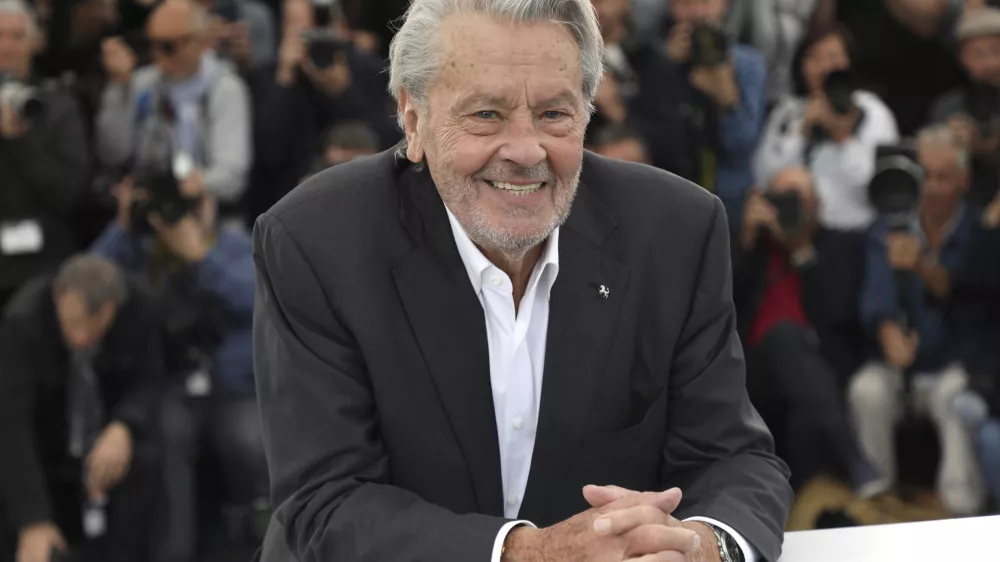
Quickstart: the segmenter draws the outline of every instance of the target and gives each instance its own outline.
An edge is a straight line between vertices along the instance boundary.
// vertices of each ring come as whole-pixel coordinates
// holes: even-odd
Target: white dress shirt
[[[485,257],[472,241],[449,209],[448,216],[460,256],[484,311],[490,362],[490,376],[500,454],[502,485],[505,499],[504,516],[512,520],[502,527],[495,542],[490,561],[499,562],[503,543],[510,530],[519,525],[533,525],[527,521],[516,520],[527,484],[537,428],[547,336],[550,292],[559,271],[558,241],[559,227],[553,231],[528,281],[527,288],[516,311],[513,299],[513,286],[509,276]],[[742,537],[727,525],[712,519],[695,517],[687,520],[714,524],[731,534],[738,541],[747,562],[756,562],[755,552]]]

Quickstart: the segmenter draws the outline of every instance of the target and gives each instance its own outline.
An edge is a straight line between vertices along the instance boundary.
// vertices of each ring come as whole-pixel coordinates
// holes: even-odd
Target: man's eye
[[[542,117],[547,120],[553,120],[558,119],[566,115],[563,111],[551,110],[543,112]]]
[[[482,110],[484,111],[479,111],[475,114],[477,118],[485,120],[492,120],[498,117],[497,112],[489,110]]]

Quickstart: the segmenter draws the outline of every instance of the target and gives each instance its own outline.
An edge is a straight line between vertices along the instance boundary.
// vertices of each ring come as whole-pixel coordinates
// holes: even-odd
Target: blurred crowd
[[[251,354],[254,284],[250,231],[256,217],[306,178],[328,167],[391,148],[401,139],[384,69],[394,20],[403,14],[407,0],[0,0],[0,457],[0,562],[71,560],[189,562],[200,559],[212,520],[229,541],[255,545],[269,516],[268,478],[256,405]],[[798,490],[822,474],[838,479],[860,500],[884,497],[916,483],[932,488],[949,514],[963,517],[1000,509],[1000,0],[594,0],[606,46],[605,73],[587,135],[587,148],[609,157],[654,165],[692,180],[722,199],[730,219],[734,297],[751,398],[772,431]]]

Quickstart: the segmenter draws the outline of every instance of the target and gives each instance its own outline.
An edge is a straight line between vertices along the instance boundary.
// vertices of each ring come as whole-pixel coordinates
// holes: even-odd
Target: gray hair
[[[128,288],[125,274],[119,265],[108,259],[95,254],[79,254],[67,260],[61,267],[54,281],[53,288],[58,295],[69,291],[77,292],[83,300],[88,314],[95,314],[107,303],[123,304],[128,298]]]
[[[964,172],[968,170],[970,163],[970,158],[969,151],[959,143],[958,139],[950,127],[940,124],[925,128],[919,131],[916,138],[916,142],[918,149],[936,150],[954,150],[956,163],[960,171]]]
[[[405,90],[420,105],[425,105],[428,94],[439,71],[441,50],[437,38],[438,29],[447,18],[455,14],[470,13],[482,14],[499,21],[518,23],[540,21],[550,21],[562,23],[571,31],[579,48],[583,77],[583,93],[590,112],[594,110],[593,104],[603,73],[603,42],[595,10],[590,0],[412,0],[403,21],[390,45],[389,60],[389,91],[398,104],[400,91]],[[404,128],[404,117],[400,111],[398,118],[400,129]]]
[[[26,20],[27,34],[30,37],[35,37],[38,32],[38,25],[36,19],[34,10],[23,0],[0,0],[0,14],[7,14],[20,15],[24,16]]]

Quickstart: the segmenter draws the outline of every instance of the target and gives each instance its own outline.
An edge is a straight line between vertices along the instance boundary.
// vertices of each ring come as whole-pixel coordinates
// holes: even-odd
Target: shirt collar
[[[473,287],[478,295],[482,291],[483,273],[495,266],[476,246],[452,212],[446,207],[447,216],[456,242],[457,248]],[[556,227],[546,241],[543,253],[535,267],[535,271],[539,272],[538,278],[547,295],[558,273],[559,256],[558,247],[559,227]],[[549,270],[553,272],[546,276],[540,275]]]

